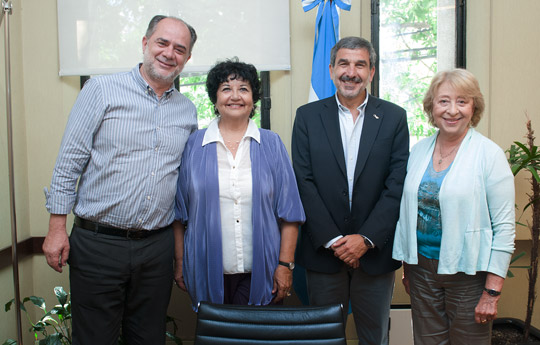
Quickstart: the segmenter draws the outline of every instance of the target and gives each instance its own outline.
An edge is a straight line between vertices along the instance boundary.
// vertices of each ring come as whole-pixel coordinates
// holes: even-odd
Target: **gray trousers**
[[[480,345],[489,345],[491,341],[491,322],[484,324],[477,324],[474,319],[475,308],[482,294],[486,276],[486,272],[478,272],[475,276],[462,273],[450,275],[437,274],[438,260],[429,259],[419,254],[419,265],[410,265],[409,276],[414,338],[415,345],[465,345],[469,344]]]
[[[344,307],[344,320],[346,321],[350,302],[360,345],[388,345],[389,317],[395,277],[394,271],[382,275],[372,276],[366,274],[361,268],[351,269],[344,265],[339,273],[331,274],[323,273],[307,270],[306,272],[309,300],[311,305],[322,305],[336,303],[341,303]]]
[[[73,345],[117,345],[121,328],[126,343],[130,345],[154,345],[165,344],[165,318],[170,297],[173,279],[174,240],[172,228],[141,240],[132,240],[116,236],[98,234],[74,226],[70,239],[70,250],[69,263],[72,309]]]

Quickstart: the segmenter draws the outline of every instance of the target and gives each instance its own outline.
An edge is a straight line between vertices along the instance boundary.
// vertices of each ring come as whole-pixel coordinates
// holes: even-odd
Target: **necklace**
[[[221,117],[218,127],[222,137],[225,143],[225,145],[234,155],[239,146],[239,145],[243,138],[248,126],[248,122],[246,122],[244,126],[240,126],[240,130],[237,125],[232,127],[227,127],[223,125],[223,120]]]
[[[459,146],[460,146],[459,144],[454,147],[450,152],[445,155],[442,154],[442,145],[443,144],[439,143],[439,147],[440,159],[438,160],[438,164],[441,165],[444,159],[448,157],[453,153],[454,153]]]
[[[234,140],[228,141],[230,140],[225,140],[225,143],[228,148],[232,151],[236,150],[239,146],[240,140]]]
[[[220,130],[223,139],[226,147],[232,152],[236,151],[238,148],[241,141],[243,137],[243,132],[240,137],[237,133],[230,133],[226,131],[222,130]]]

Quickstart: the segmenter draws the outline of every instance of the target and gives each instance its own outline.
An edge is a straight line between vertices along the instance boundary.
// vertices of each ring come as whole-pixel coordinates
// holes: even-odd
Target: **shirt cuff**
[[[336,242],[344,236],[340,235],[336,237],[329,241],[325,244],[324,243],[324,247],[328,249],[329,248]]]
[[[74,204],[76,199],[76,195],[60,195],[49,192],[45,187],[44,191],[46,199],[46,207],[47,211],[51,214],[67,214],[71,213]]]

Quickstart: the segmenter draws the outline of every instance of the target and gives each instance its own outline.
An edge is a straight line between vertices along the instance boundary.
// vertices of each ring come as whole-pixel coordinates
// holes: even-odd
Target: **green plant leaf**
[[[41,322],[45,324],[46,325],[50,326],[54,326],[58,325],[58,321],[51,316],[50,315],[48,312],[47,314],[43,316],[39,322]]]
[[[540,198],[536,198],[538,199],[533,200],[526,204],[522,211],[523,212],[524,212],[537,201],[540,200]],[[524,224],[519,224],[522,225]],[[523,225],[526,226],[528,225]]]
[[[13,299],[11,300],[5,304],[5,311],[7,312],[11,309],[11,305],[15,303],[15,300]],[[24,306],[24,302],[21,302],[20,305],[20,309],[24,311],[25,312],[27,312],[25,307]]]
[[[519,258],[523,257],[526,253],[527,252],[523,251],[513,257],[510,262],[511,264],[518,260]]]
[[[515,144],[523,150],[527,156],[531,156],[531,153],[530,150],[525,146],[526,145],[518,141],[514,141],[514,145]]]
[[[12,339],[8,339],[1,345],[16,345],[17,343],[17,341]]]
[[[68,297],[68,295],[64,290],[62,286],[58,286],[53,289],[58,300],[61,305],[65,305],[67,301]]]
[[[58,305],[56,306],[47,313],[50,315],[56,315],[61,319],[70,319],[71,317],[71,315],[69,311],[65,308],[62,306]]]
[[[169,339],[173,340],[175,344],[180,345],[184,344],[183,343],[181,339],[174,334],[170,333],[171,332],[166,331],[166,335]]]
[[[46,329],[47,324],[41,321],[39,321],[31,327],[30,330],[34,332],[44,332]]]
[[[540,176],[539,176],[537,171],[535,167],[533,166],[528,166],[527,168],[531,173],[537,182],[540,182]]]
[[[14,303],[14,299],[13,299],[9,301],[5,304],[5,312],[7,312],[11,309],[11,305]]]
[[[30,301],[39,308],[43,310],[46,310],[46,306],[44,298],[41,297],[31,296],[24,299],[25,303],[28,299]]]

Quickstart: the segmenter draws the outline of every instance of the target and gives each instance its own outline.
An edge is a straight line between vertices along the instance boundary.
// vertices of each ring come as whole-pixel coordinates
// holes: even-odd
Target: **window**
[[[411,143],[434,133],[435,129],[429,125],[427,118],[423,111],[422,102],[423,98],[432,78],[438,70],[443,70],[465,65],[464,54],[464,27],[465,5],[463,0],[381,0],[372,2],[372,41],[379,57],[372,89],[374,95],[398,104],[407,110]]]

